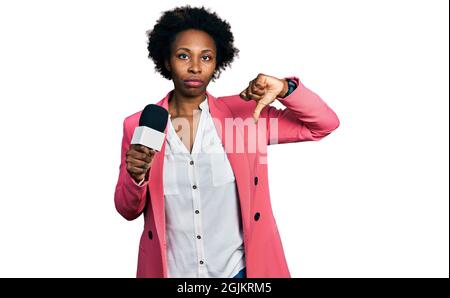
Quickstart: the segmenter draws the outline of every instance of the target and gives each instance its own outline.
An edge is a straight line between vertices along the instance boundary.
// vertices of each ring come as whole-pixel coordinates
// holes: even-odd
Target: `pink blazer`
[[[272,211],[270,199],[266,158],[266,146],[271,143],[289,143],[305,141],[317,141],[328,135],[339,126],[338,118],[331,108],[316,94],[304,86],[297,77],[287,77],[296,81],[298,86],[288,97],[279,100],[286,108],[282,110],[267,105],[262,112],[257,127],[258,146],[254,146],[249,138],[249,129],[237,128],[232,138],[225,136],[226,119],[251,119],[256,103],[255,101],[244,101],[237,95],[216,98],[207,92],[210,112],[227,153],[228,158],[235,175],[241,210],[247,273],[247,277],[290,277],[290,275],[276,223]],[[127,172],[125,157],[135,128],[139,122],[141,111],[126,118],[123,124],[123,135],[121,151],[121,161],[114,199],[117,211],[128,220],[133,220],[143,213],[145,222],[139,245],[137,277],[167,277],[166,236],[163,184],[163,165],[166,139],[160,152],[156,154],[149,172],[149,181],[139,187]],[[167,109],[172,90],[157,104]],[[233,146],[231,142],[237,143],[240,137],[243,148],[232,150],[228,148]],[[278,125],[272,125],[275,118]]]

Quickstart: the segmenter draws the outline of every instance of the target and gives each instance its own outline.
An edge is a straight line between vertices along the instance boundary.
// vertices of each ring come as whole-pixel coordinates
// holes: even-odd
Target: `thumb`
[[[253,118],[255,123],[257,122],[260,116],[260,114],[263,109],[266,105],[266,104],[262,102],[262,100],[261,100],[259,101],[258,101],[253,114]]]

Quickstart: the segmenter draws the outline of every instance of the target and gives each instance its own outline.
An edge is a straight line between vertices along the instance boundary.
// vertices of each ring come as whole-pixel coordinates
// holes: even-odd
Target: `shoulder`
[[[142,112],[142,110],[139,111],[134,113],[126,117],[125,118],[123,122],[124,128],[124,129],[128,129],[133,128],[138,126],[140,117]]]
[[[133,129],[139,125],[139,120],[141,116],[143,109],[140,110],[128,116],[126,116],[123,122],[123,124],[126,129],[129,128]],[[161,106],[164,100],[165,99],[163,99],[158,102],[154,103],[155,105],[159,105]]]

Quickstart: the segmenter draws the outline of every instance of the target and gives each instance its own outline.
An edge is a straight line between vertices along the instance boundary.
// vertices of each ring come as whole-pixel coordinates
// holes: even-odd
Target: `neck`
[[[192,116],[194,111],[199,109],[199,105],[205,100],[206,96],[206,92],[196,96],[188,96],[181,94],[175,89],[172,95],[169,99],[169,112],[171,109],[171,115],[177,117]]]

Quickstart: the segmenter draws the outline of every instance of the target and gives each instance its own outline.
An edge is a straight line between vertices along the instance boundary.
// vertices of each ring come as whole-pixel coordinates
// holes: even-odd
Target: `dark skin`
[[[213,76],[216,66],[216,47],[213,38],[205,32],[193,29],[189,29],[179,33],[172,44],[170,57],[165,62],[166,68],[171,72],[174,85],[174,91],[172,96],[169,100],[168,108],[172,123],[178,135],[188,151],[192,152],[199,119],[201,112],[199,105],[206,97],[206,89]],[[286,94],[288,88],[287,81],[259,73],[255,79],[249,82],[249,86],[240,93],[240,97],[244,100],[255,100],[257,104],[253,117],[256,123],[262,109],[277,98]],[[156,152],[142,145],[131,145],[126,155],[127,171],[136,182],[143,181],[151,165]],[[202,86],[189,86],[184,81],[190,79],[197,79],[203,81]]]
[[[174,92],[172,97],[169,102],[168,109],[171,116],[172,123],[179,137],[189,152],[192,152],[192,148],[194,143],[198,122],[201,112],[199,108],[200,103],[205,99],[207,87],[214,73],[216,66],[216,48],[215,43],[212,37],[206,33],[202,31],[190,29],[179,33],[172,45],[170,58],[166,62],[166,68],[171,72],[174,85]],[[194,87],[186,86],[184,81],[193,78],[203,81],[203,85],[199,87]]]

